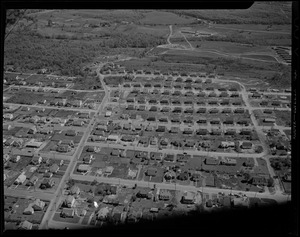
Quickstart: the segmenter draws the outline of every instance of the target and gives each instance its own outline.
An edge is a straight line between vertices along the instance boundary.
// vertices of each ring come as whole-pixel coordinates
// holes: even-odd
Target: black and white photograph
[[[294,233],[294,222],[292,184],[292,144],[295,128],[293,116],[292,59],[292,12],[294,1],[259,1],[250,3],[248,8],[222,9],[181,8],[167,9],[117,9],[91,8],[73,9],[71,4],[64,9],[6,9],[4,13],[3,89],[3,231],[7,233],[31,232],[59,230],[66,234],[82,230],[113,231],[111,237],[121,229],[124,233],[130,229],[138,230],[139,237],[153,232],[154,237],[171,230],[181,236],[188,236],[190,230],[196,231],[198,236],[206,234],[242,233],[246,235],[289,234]]]

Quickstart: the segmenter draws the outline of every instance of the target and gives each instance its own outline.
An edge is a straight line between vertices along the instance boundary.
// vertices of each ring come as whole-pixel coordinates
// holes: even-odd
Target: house
[[[34,210],[35,211],[41,211],[43,210],[45,206],[45,202],[41,201],[40,199],[36,199],[33,203],[30,204],[31,206]]]
[[[51,165],[49,169],[50,172],[53,173],[57,173],[57,172],[59,169],[59,165],[55,163]]]
[[[205,182],[207,187],[215,187],[216,186],[215,183],[215,179],[214,175],[210,175],[205,178]]]
[[[274,123],[277,121],[273,118],[264,118],[263,122],[268,123]]]
[[[107,166],[104,172],[106,172],[104,173],[108,175],[112,174],[112,173],[114,169],[114,167],[112,166]]]
[[[221,135],[222,134],[222,130],[214,129],[212,129],[211,132],[212,135]]]
[[[14,184],[19,185],[24,183],[26,179],[26,176],[24,174],[20,174],[16,180],[15,179]]]
[[[34,156],[31,161],[31,164],[35,165],[39,165],[42,161],[42,157],[40,156]]]
[[[59,145],[56,150],[59,152],[61,152],[65,153],[71,151],[71,147],[68,145]]]
[[[166,172],[164,176],[165,179],[168,180],[175,179],[176,177],[176,173],[172,170],[170,170]]]
[[[87,172],[91,170],[91,167],[88,165],[84,164],[80,164],[77,169],[77,171],[82,172]]]
[[[220,124],[221,123],[220,118],[213,118],[210,122],[210,124]]]
[[[34,209],[30,206],[28,206],[28,207],[24,209],[23,214],[26,215],[30,215],[34,214]]]
[[[31,230],[33,225],[33,224],[29,222],[26,220],[21,223],[19,228],[25,230]]]
[[[184,204],[194,204],[195,202],[195,194],[191,192],[187,191],[186,191],[182,197],[181,202]]]
[[[138,198],[144,198],[151,199],[152,195],[151,196],[150,190],[146,189],[141,189],[141,191],[140,189],[136,195]]]
[[[226,208],[231,207],[231,200],[230,196],[225,196],[220,199],[220,204],[224,207],[228,207]]]
[[[18,156],[12,156],[10,160],[11,162],[16,163],[21,159],[21,156],[17,155]]]
[[[54,180],[50,178],[44,178],[44,179],[41,184],[40,187],[42,189],[52,188],[55,184]]]
[[[156,168],[151,167],[147,169],[146,174],[148,176],[156,176],[157,170]]]
[[[173,162],[174,160],[174,155],[172,154],[167,154],[164,158],[165,161]]]
[[[102,208],[97,212],[96,217],[97,215],[97,220],[105,220],[107,217],[110,211],[108,207],[104,207]]]
[[[73,207],[75,203],[75,199],[74,196],[70,195],[68,195],[64,202],[64,206],[68,207],[69,208]]]
[[[233,207],[244,208],[248,208],[250,204],[250,199],[247,197],[241,197],[237,198],[233,198],[232,203],[233,203]]]
[[[38,177],[36,176],[32,176],[26,184],[26,186],[34,186],[38,180]]]
[[[88,113],[78,113],[78,117],[81,119],[89,119],[90,118],[90,114]]]
[[[3,161],[5,162],[9,160],[10,159],[10,155],[8,154],[3,154]]]
[[[27,143],[26,143],[25,147],[33,148],[37,148],[42,147],[40,146],[44,143],[42,142],[33,141],[35,140],[33,139],[31,140]]]
[[[67,145],[71,147],[74,146],[74,141],[69,139],[65,139],[63,140],[62,140],[58,143],[61,145]]]
[[[3,126],[3,130],[6,131],[10,130],[12,127],[10,124],[6,124],[4,125]]]
[[[216,158],[211,157],[207,157],[205,160],[205,164],[208,165],[219,165],[219,160]]]
[[[240,135],[251,135],[252,133],[252,131],[247,129],[246,131],[246,129],[242,129],[240,132]]]
[[[83,103],[82,100],[75,100],[71,102],[71,105],[75,107],[81,107]]]
[[[7,113],[5,114],[3,114],[3,119],[12,120],[14,118],[13,114]]]
[[[222,148],[235,147],[235,143],[234,142],[222,141],[220,145]]]
[[[53,132],[49,129],[42,129],[41,131],[40,129],[40,134],[42,134],[47,135],[52,133]]]
[[[223,124],[232,125],[234,124],[234,119],[232,118],[227,118],[223,123]]]
[[[208,130],[206,129],[198,129],[196,132],[197,135],[207,135],[208,134]]]
[[[242,108],[238,108],[233,111],[236,113],[244,113],[246,111]]]
[[[250,182],[252,185],[259,185],[266,186],[268,183],[268,179],[266,177],[262,176],[255,175],[251,177]]]
[[[73,195],[79,195],[80,193],[80,188],[77,186],[76,185],[72,186],[72,188],[70,190],[70,194]]]
[[[248,141],[244,142],[243,142],[241,146],[242,149],[251,149],[253,144],[250,142],[246,142]]]
[[[112,115],[112,111],[106,111],[105,116],[106,117],[110,117]]]
[[[107,137],[107,141],[112,141],[116,142],[119,138],[119,136],[118,135],[114,135],[112,134]]]
[[[65,132],[65,136],[76,136],[77,134],[75,130],[68,130]]]
[[[232,165],[233,166],[237,164],[237,163],[236,159],[224,157],[223,156],[220,163],[226,165]]]
[[[74,209],[70,208],[63,208],[61,213],[61,217],[66,218],[66,217],[69,218],[73,218],[75,213]]]

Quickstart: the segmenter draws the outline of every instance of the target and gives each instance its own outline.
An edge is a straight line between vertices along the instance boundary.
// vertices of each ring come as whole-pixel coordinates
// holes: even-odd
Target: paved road
[[[91,131],[95,123],[96,118],[96,114],[91,120],[77,148],[76,152],[75,152],[71,161],[56,191],[55,196],[56,198],[52,200],[45,214],[41,224],[40,223],[39,229],[41,229],[48,228],[48,224],[50,219],[53,215],[55,211],[56,208],[53,208],[53,205],[58,203],[59,201],[65,185],[73,170],[75,168],[76,162],[79,158],[80,154],[81,154],[84,147]],[[106,86],[103,80],[103,76],[99,72],[102,66],[101,64],[97,72],[105,91],[105,95],[98,109],[98,113],[102,112],[104,106],[107,102],[109,99],[110,92],[108,88]]]
[[[169,154],[181,154],[184,152],[191,155],[210,156],[216,156],[214,157],[221,156],[227,157],[244,158],[249,158],[247,157],[255,158],[259,158],[266,154],[263,153],[257,154],[234,153],[218,152],[198,151],[186,149],[182,150],[176,150],[172,148],[163,148],[160,150],[156,147],[140,147],[129,145],[125,145],[113,143],[108,144],[108,143],[87,142],[86,145],[100,147],[106,147],[108,146],[114,148],[123,149],[127,149],[143,151],[154,152],[159,152]]]
[[[172,42],[171,44],[170,39],[172,35],[172,25],[169,25],[170,33],[167,39],[168,44],[171,45],[172,45]]]
[[[131,187],[132,187],[136,184],[141,187],[148,187],[153,188],[154,184],[155,184],[157,188],[164,189],[174,189],[182,191],[193,191],[195,192],[200,191],[204,193],[216,194],[220,192],[224,192],[227,195],[231,193],[234,194],[240,193],[242,191],[224,189],[205,187],[204,188],[200,187],[182,185],[178,184],[158,183],[149,182],[136,180],[128,180],[115,178],[95,177],[90,176],[74,175],[73,173],[72,178],[73,178],[77,180],[88,181],[92,182],[96,179],[98,182],[111,183],[109,184],[120,185],[125,185]],[[274,195],[271,194],[266,192],[265,193],[251,192],[243,192],[241,193],[245,193],[248,197],[269,198],[274,199],[279,202],[285,202],[287,199],[287,195],[278,194]]]
[[[242,29],[229,27],[225,27],[213,25],[209,25],[211,26],[209,27],[222,29],[235,30],[239,31],[252,32],[262,33],[275,34],[282,34],[291,35],[291,32],[275,31],[270,31],[256,30]]]
[[[89,109],[73,107],[72,108],[66,107],[47,106],[43,105],[32,105],[24,104],[8,103],[4,102],[3,105],[14,106],[20,106],[34,108],[40,108],[51,109],[64,110],[84,112],[94,112],[98,110],[93,109]]]
[[[34,86],[18,85],[10,85],[9,88],[26,88],[33,89],[38,90],[36,89],[43,88],[45,90],[52,90],[63,91],[68,90],[68,91],[85,92],[95,93],[98,92],[104,92],[104,90],[103,89],[93,90],[81,90],[69,88],[62,88],[48,87]]]
[[[46,200],[50,201],[55,197],[54,194],[48,193],[43,191],[39,191],[29,190],[31,191],[25,190],[20,190],[16,189],[4,188],[4,191],[5,195],[12,196],[28,198],[32,198],[36,199],[37,198],[44,200]]]

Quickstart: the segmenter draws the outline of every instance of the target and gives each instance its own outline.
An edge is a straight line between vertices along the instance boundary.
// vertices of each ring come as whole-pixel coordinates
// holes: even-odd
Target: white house
[[[6,119],[12,120],[13,118],[13,114],[7,113],[8,114],[3,114],[3,118]]]
[[[22,184],[25,182],[26,178],[27,177],[23,174],[22,174],[20,175],[19,175],[17,179],[16,179],[14,183],[17,185]]]

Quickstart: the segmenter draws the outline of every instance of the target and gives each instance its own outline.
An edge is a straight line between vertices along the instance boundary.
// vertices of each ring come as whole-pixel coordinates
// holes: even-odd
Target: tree
[[[245,172],[243,175],[243,180],[247,182],[249,182],[251,178],[251,175],[250,174]]]

